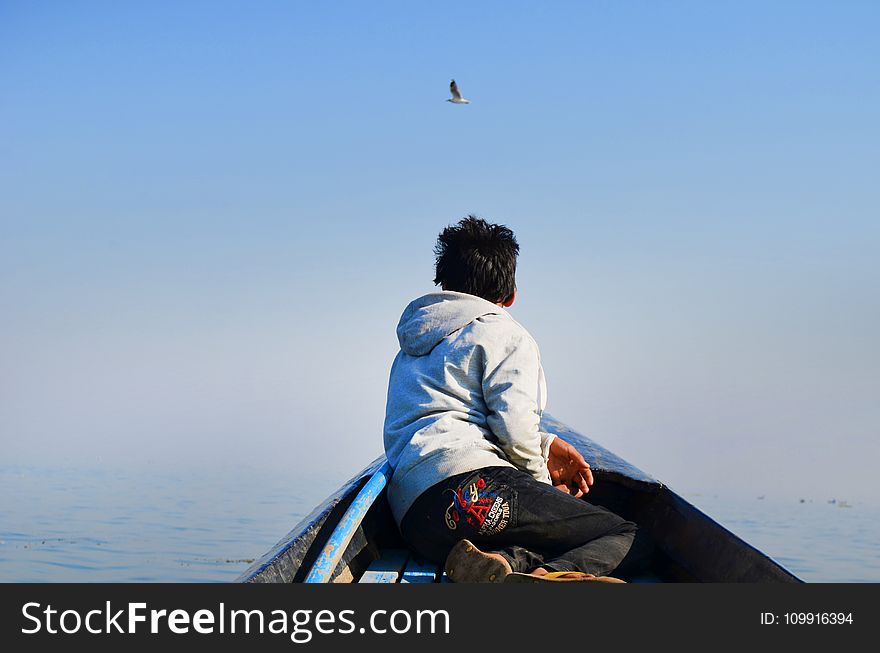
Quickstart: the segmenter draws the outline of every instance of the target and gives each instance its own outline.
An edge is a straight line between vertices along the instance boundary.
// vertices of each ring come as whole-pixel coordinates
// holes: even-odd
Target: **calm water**
[[[0,581],[24,582],[65,581],[155,581],[218,582],[231,581],[290,530],[305,515],[345,480],[344,475],[332,478],[309,478],[257,470],[132,472],[100,470],[0,467]],[[880,582],[880,508],[854,503],[848,508],[822,500],[737,500],[693,493],[684,497],[803,579],[815,582]]]
[[[718,522],[772,558],[800,578],[808,582],[880,582],[880,507],[856,502],[841,502],[829,503],[830,499],[783,500],[770,498],[733,499],[701,494],[684,495],[684,497]]]
[[[269,548],[347,478],[310,479],[253,469],[144,472],[18,467],[0,467],[0,581],[31,582],[88,582],[231,581]]]

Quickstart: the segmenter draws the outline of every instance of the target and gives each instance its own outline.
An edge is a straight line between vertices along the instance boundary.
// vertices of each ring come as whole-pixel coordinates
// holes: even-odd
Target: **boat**
[[[540,430],[556,434],[577,448],[592,467],[595,483],[584,499],[608,508],[639,526],[634,546],[614,574],[629,582],[724,582],[798,583],[802,581],[775,561],[728,530],[664,485],[608,450],[544,412]],[[295,526],[288,535],[255,562],[236,580],[243,583],[354,582],[406,583],[411,582],[448,582],[440,564],[419,559],[403,542],[390,511],[383,487],[391,471],[383,455],[354,476]]]

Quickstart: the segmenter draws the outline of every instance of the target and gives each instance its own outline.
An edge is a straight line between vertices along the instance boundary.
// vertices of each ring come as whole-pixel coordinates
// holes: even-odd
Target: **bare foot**
[[[547,570],[542,567],[537,568],[530,572],[529,571],[530,575],[539,576],[545,576],[548,572],[548,570]]]

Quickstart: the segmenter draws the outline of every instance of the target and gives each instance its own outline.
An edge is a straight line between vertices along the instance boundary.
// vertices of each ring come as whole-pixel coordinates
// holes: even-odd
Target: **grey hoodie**
[[[417,497],[426,489],[450,476],[489,466],[517,467],[543,482],[550,483],[546,460],[553,435],[539,432],[539,423],[546,401],[546,386],[538,348],[532,336],[501,307],[474,295],[450,291],[432,292],[409,303],[396,327],[401,350],[393,362],[389,383],[384,426],[384,449],[394,472],[388,487],[388,499],[398,524]]]

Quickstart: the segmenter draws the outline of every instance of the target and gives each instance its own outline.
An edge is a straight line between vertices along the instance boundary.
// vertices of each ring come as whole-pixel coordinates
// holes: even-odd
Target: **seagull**
[[[455,80],[452,80],[450,84],[450,90],[453,97],[451,99],[447,99],[447,101],[457,104],[469,104],[470,101],[462,97]]]

